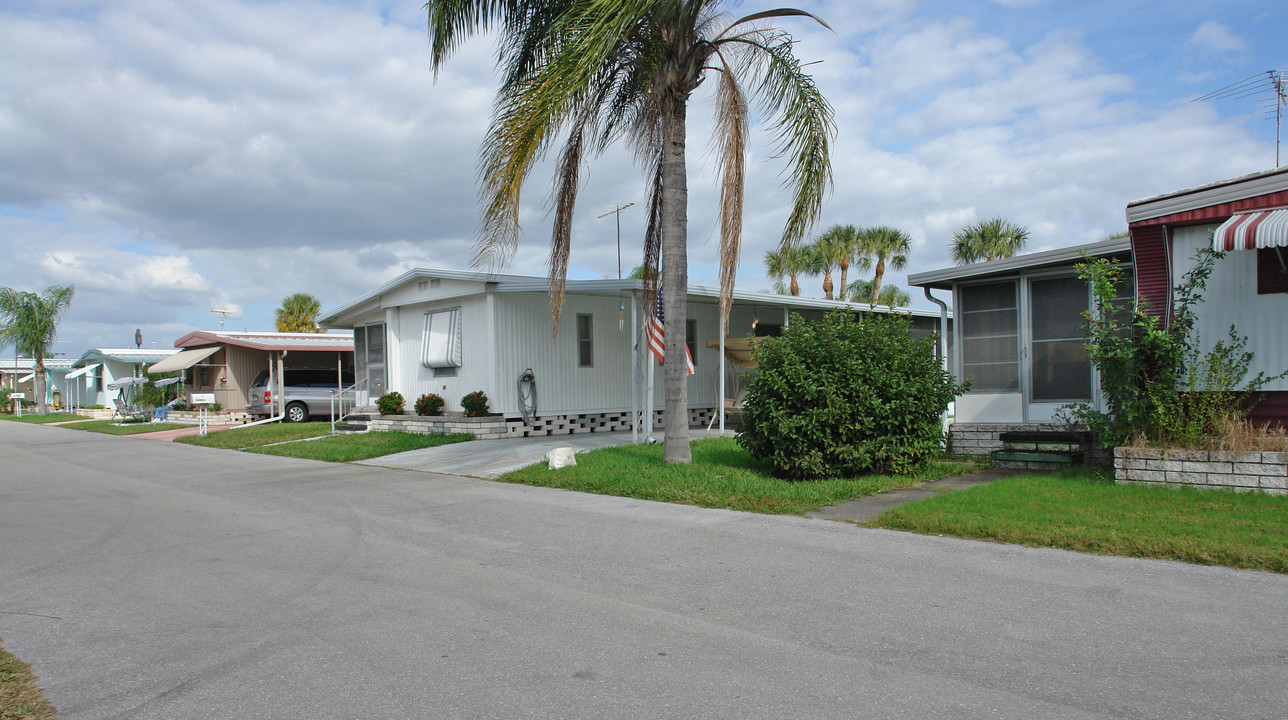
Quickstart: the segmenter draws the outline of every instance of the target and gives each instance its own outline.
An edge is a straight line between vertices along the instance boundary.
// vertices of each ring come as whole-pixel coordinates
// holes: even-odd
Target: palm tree
[[[784,278],[789,278],[788,290],[792,296],[800,296],[800,287],[798,281],[798,276],[810,272],[813,265],[808,252],[808,248],[800,246],[781,246],[777,249],[766,252],[764,261],[768,275],[780,282]]]
[[[554,217],[549,266],[553,327],[557,334],[568,262],[572,221],[583,161],[624,138],[644,168],[649,189],[644,265],[660,267],[665,309],[665,452],[667,462],[690,462],[684,328],[687,310],[687,227],[686,118],[689,96],[707,79],[714,90],[716,156],[721,180],[720,301],[723,325],[727,325],[740,246],[746,151],[753,98],[774,125],[780,154],[790,159],[792,204],[781,243],[795,245],[815,222],[831,178],[829,147],[833,133],[832,110],[794,54],[791,36],[761,21],[792,16],[824,21],[799,9],[774,9],[732,20],[718,11],[718,0],[428,0],[427,7],[432,66],[436,72],[470,35],[495,32],[501,39],[500,60],[503,77],[479,163],[483,212],[475,264],[502,265],[512,256],[518,242],[521,187],[530,170],[556,140],[562,139],[553,192]],[[657,286],[646,278],[648,294]]]
[[[871,302],[875,304],[879,301],[883,276],[888,263],[893,270],[902,270],[907,266],[911,243],[911,238],[901,230],[886,226],[864,228],[860,233],[859,251],[865,258],[865,264],[875,259],[875,265],[871,296]]]
[[[855,302],[866,302],[872,304],[894,307],[905,307],[911,304],[911,299],[908,293],[898,286],[889,284],[883,285],[875,303],[871,301],[873,281],[864,279],[858,279],[849,285],[849,299]]]
[[[320,303],[314,296],[304,293],[295,293],[283,299],[281,307],[276,310],[276,328],[278,332],[288,332],[321,333],[326,331],[316,325],[316,320],[321,308]]]
[[[1025,247],[1029,232],[1027,227],[1016,225],[999,217],[996,217],[963,227],[954,234],[951,254],[956,264],[961,265],[1012,257]]]
[[[858,232],[853,225],[838,225],[831,227],[815,240],[814,246],[820,257],[820,264],[827,270],[824,280],[824,290],[826,299],[833,299],[833,290],[829,266],[834,265],[840,269],[840,283],[842,299],[844,299],[848,270],[858,250],[859,238]],[[828,259],[825,263],[822,258]]]
[[[38,414],[47,414],[44,360],[56,338],[58,322],[69,307],[74,293],[74,286],[51,286],[42,293],[19,291],[6,287],[0,289],[0,344],[13,346],[16,352],[31,357],[34,362],[34,390]]]

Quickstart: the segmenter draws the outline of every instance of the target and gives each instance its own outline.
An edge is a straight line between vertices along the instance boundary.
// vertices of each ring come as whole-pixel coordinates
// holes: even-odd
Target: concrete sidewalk
[[[855,499],[836,505],[825,507],[806,515],[813,518],[861,524],[887,510],[909,503],[925,499],[950,491],[962,490],[990,483],[1003,478],[1033,472],[1028,471],[1005,469],[987,469],[973,473],[946,478],[894,491]]]

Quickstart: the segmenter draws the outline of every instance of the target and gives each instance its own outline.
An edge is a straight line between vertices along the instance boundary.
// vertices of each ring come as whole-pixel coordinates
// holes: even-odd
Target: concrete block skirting
[[[1162,485],[1176,487],[1220,488],[1243,492],[1258,491],[1279,495],[1288,494],[1288,463],[1283,452],[1240,452],[1119,447],[1114,452],[1115,482],[1122,484]]]
[[[631,427],[631,412],[621,412],[545,415],[536,418],[530,425],[521,418],[511,418],[495,415],[480,417],[466,417],[460,413],[447,413],[441,416],[389,415],[373,414],[367,424],[370,430],[449,434],[462,433],[472,434],[478,440],[605,432],[629,431]],[[689,408],[690,426],[705,427],[713,412],[713,408]],[[663,412],[659,410],[654,412],[654,429],[661,429]]]

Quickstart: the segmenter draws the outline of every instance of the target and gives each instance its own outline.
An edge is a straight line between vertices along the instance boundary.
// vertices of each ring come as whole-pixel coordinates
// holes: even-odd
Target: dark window
[[[686,322],[686,343],[691,358],[696,369],[698,360],[697,343],[697,321],[689,318]]]
[[[1257,253],[1257,294],[1263,294],[1288,293],[1288,248],[1258,248]]]
[[[579,367],[593,367],[593,316],[589,314],[578,314],[576,317],[577,325],[578,361]]]

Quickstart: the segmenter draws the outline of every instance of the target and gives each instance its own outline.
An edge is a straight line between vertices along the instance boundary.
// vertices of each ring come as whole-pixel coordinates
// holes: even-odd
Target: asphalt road
[[[62,718],[748,718],[1281,718],[1288,714],[1288,577],[875,531],[821,520],[759,516],[523,487],[412,471],[325,464],[0,422],[0,633],[5,647],[31,663]]]

